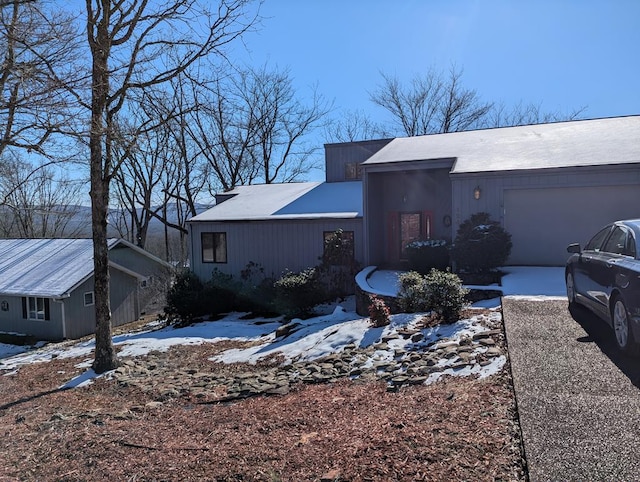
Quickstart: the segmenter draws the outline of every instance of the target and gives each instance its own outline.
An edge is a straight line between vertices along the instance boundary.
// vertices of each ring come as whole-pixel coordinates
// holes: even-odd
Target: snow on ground
[[[279,352],[283,354],[285,362],[312,360],[344,349],[345,345],[352,344],[365,348],[402,328],[413,328],[422,314],[400,314],[391,316],[391,324],[382,328],[369,327],[368,318],[356,315],[353,296],[339,305],[334,304],[321,307],[321,315],[305,320],[291,320],[299,325],[296,331],[287,337],[276,338],[275,330],[282,325],[281,319],[243,319],[243,313],[233,313],[218,321],[205,322],[182,328],[166,327],[159,329],[151,325],[147,331],[114,336],[114,345],[120,348],[119,357],[124,358],[142,356],[152,351],[165,351],[176,345],[194,345],[225,340],[252,341],[258,342],[252,348],[228,350],[211,360],[228,363],[244,361],[254,363],[262,358]],[[65,387],[83,386],[96,376],[90,369],[95,339],[80,342],[69,341],[49,344],[39,347],[20,347],[0,343],[0,373],[8,377],[25,364],[47,362],[55,358],[85,357],[79,367],[88,368],[84,374],[68,383]],[[503,269],[508,274],[502,278],[504,295],[540,298],[564,296],[563,268],[509,268]],[[486,329],[477,316],[453,324],[423,330],[424,339],[421,343],[426,345],[444,339],[454,341]],[[396,279],[393,272],[381,271],[368,278],[367,283],[375,284],[378,291],[392,290]],[[394,356],[394,350],[402,348],[409,342],[400,338],[388,341],[388,350],[377,350],[369,361],[385,360]],[[454,371],[456,375],[475,375],[486,376],[500,370],[505,361],[504,357],[499,357],[495,365],[491,365],[480,372],[480,368]],[[499,298],[481,302],[473,306],[499,308]],[[500,312],[494,311],[491,316],[500,316]],[[443,373],[454,374],[452,369]]]

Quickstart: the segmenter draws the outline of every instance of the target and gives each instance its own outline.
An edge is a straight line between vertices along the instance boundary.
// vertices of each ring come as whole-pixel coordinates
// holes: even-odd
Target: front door
[[[427,211],[415,211],[411,212],[390,212],[388,215],[388,233],[387,237],[388,255],[388,261],[391,265],[398,266],[407,260],[406,248],[410,243],[414,241],[430,239],[431,235],[431,225],[432,213]]]

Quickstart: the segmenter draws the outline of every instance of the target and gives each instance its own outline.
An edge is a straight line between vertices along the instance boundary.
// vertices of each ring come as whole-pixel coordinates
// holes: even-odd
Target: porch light
[[[474,198],[475,200],[479,200],[481,196],[481,188],[478,186],[476,186],[473,192]]]

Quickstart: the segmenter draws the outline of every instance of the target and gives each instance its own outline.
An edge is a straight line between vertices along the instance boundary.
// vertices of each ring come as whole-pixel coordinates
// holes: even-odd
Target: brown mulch
[[[16,375],[0,376],[0,480],[82,481],[86,480],[141,481],[161,480],[278,481],[497,480],[526,480],[512,387],[508,371],[481,381],[470,378],[450,378],[432,385],[407,387],[395,392],[387,392],[385,383],[348,381],[322,385],[298,385],[289,395],[253,398],[228,404],[199,404],[186,396],[161,402],[152,399],[153,395],[132,387],[121,387],[114,381],[99,379],[90,387],[61,391],[55,389],[82,371],[74,367],[80,360],[66,359],[22,367]],[[178,348],[170,353],[176,364],[204,364],[213,349],[211,345]]]

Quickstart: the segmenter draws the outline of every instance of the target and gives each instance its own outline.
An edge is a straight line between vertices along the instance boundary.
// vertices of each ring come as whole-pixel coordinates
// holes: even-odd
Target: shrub
[[[403,312],[411,313],[428,310],[427,303],[427,289],[424,277],[419,273],[415,271],[410,271],[400,274],[399,280],[398,305]]]
[[[400,286],[398,297],[398,303],[403,312],[410,312],[430,311],[439,315],[445,323],[455,322],[459,318],[460,312],[465,305],[465,296],[468,291],[462,285],[460,278],[451,272],[433,269],[425,276],[414,271],[401,274],[399,278]]]
[[[319,278],[326,288],[327,298],[332,299],[342,297],[355,292],[355,276],[359,269],[358,263],[355,261],[354,252],[354,244],[353,233],[345,233],[341,228],[325,237],[323,254],[320,258],[321,262],[317,269]]]
[[[164,309],[169,322],[191,322],[196,317],[201,316],[207,312],[205,296],[203,296],[204,286],[197,276],[192,271],[184,270],[177,273],[173,283],[168,290],[166,298],[167,304]]]
[[[418,272],[422,274],[427,274],[433,268],[441,270],[445,270],[449,265],[449,248],[445,240],[426,240],[422,241],[415,241],[406,246],[406,250],[410,269]]]
[[[265,276],[263,267],[259,264],[252,261],[251,260],[241,272],[242,285],[236,295],[236,310],[240,311],[264,314],[271,314],[275,309],[274,305],[275,291],[273,279]]]
[[[371,325],[374,327],[380,327],[388,325],[390,322],[390,311],[383,299],[374,295],[370,295],[370,304],[368,308],[370,319]]]
[[[429,310],[438,314],[442,317],[444,323],[453,323],[459,319],[461,310],[465,305],[465,297],[468,292],[462,285],[461,279],[454,273],[432,269],[425,277],[425,284],[428,297],[427,305]]]
[[[491,221],[489,213],[482,212],[474,214],[460,225],[452,249],[452,257],[456,261],[458,269],[473,273],[485,273],[503,265],[507,259],[512,249],[511,235],[504,230],[497,221]]]
[[[241,285],[234,280],[232,275],[226,274],[214,268],[210,281],[205,282],[203,294],[206,300],[205,305],[207,309],[207,314],[212,315],[216,315],[233,311],[237,309],[236,300],[237,302],[237,294],[240,290]]]
[[[278,311],[290,317],[299,316],[305,316],[311,313],[314,306],[323,302],[327,299],[324,289],[318,277],[318,271],[314,268],[309,268],[298,273],[287,272],[278,280],[274,284],[276,295],[275,304]]]

